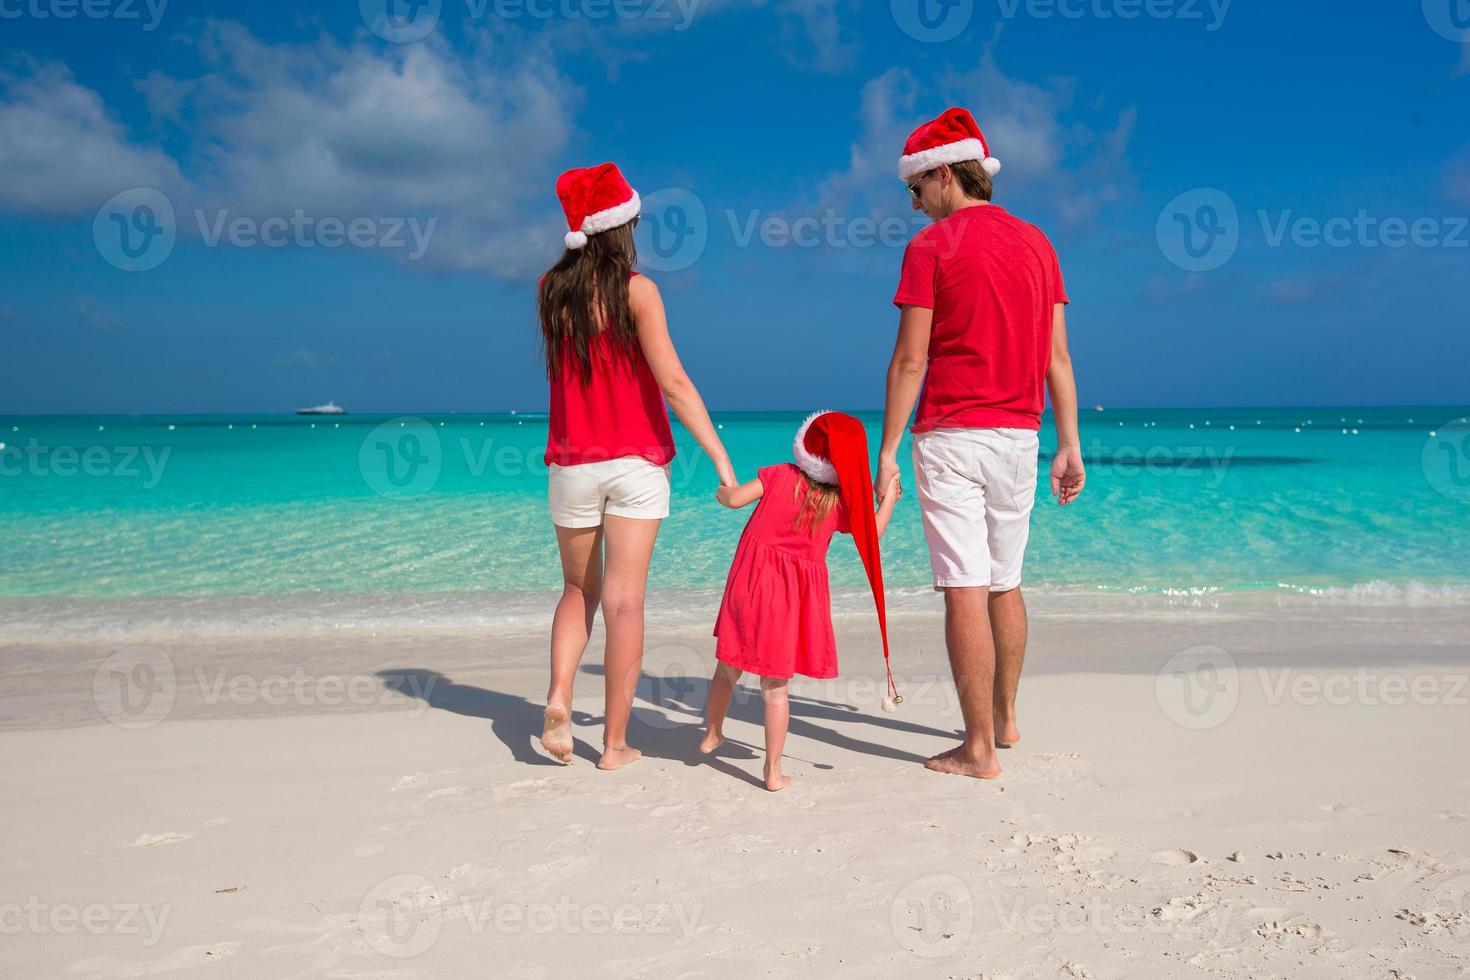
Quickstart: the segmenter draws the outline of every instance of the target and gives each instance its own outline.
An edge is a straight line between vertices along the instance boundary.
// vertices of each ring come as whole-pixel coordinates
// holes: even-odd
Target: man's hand
[[[1065,505],[1076,499],[1084,487],[1086,478],[1085,469],[1079,448],[1074,447],[1058,448],[1051,467],[1051,492],[1057,499],[1059,505]]]
[[[874,481],[875,494],[878,502],[882,503],[890,489],[901,491],[901,487],[899,479],[899,470],[896,459],[880,458],[880,463]]]

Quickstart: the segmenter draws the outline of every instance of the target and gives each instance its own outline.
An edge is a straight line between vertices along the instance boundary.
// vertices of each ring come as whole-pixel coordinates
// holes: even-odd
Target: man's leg
[[[1027,641],[1027,616],[1020,586],[1009,590],[989,593],[988,602],[990,628],[995,652],[995,667],[992,705],[996,746],[1007,749],[1020,739],[1016,718],[1016,701]]]
[[[946,603],[945,633],[951,668],[960,702],[966,734],[960,746],[930,759],[925,766],[931,770],[980,778],[996,778],[1001,770],[996,753],[993,710],[996,670],[996,650],[992,635],[986,587],[951,587],[944,590]]]

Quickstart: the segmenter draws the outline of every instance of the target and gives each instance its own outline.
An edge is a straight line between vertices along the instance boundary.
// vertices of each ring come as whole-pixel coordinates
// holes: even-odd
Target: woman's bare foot
[[[793,777],[782,774],[778,768],[776,769],[767,768],[764,772],[766,788],[772,792],[777,792],[790,786],[793,781]]]
[[[625,745],[617,748],[606,747],[597,765],[600,770],[616,770],[637,761],[641,756],[641,752],[630,746]]]
[[[926,761],[925,767],[932,771],[966,776],[983,779],[993,779],[1000,776],[1001,769],[993,748],[983,753],[974,753],[963,744],[953,749],[935,756]]]
[[[703,754],[707,755],[712,753],[722,744],[723,740],[722,733],[714,729],[709,729],[706,732],[699,745],[699,751]]]
[[[561,705],[548,705],[544,714],[544,725],[541,743],[544,749],[559,762],[565,765],[572,762],[573,742],[569,712]]]

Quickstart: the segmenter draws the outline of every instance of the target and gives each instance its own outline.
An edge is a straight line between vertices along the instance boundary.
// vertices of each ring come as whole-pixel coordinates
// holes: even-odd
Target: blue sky
[[[0,412],[280,412],[332,398],[354,411],[540,411],[546,399],[536,348],[532,281],[556,257],[565,227],[551,189],[560,169],[615,159],[649,203],[639,235],[686,364],[714,409],[877,407],[897,316],[890,304],[904,242],[918,228],[894,169],[907,130],[953,103],[971,107],[1002,163],[996,201],[1041,226],[1058,247],[1073,303],[1069,316],[1083,402],[1118,406],[1468,403],[1470,264],[1470,45],[1453,16],[1465,0],[1391,4],[1367,16],[1336,3],[1182,0],[809,0],[436,0],[397,21],[418,40],[396,40],[382,0],[321,4],[293,13],[275,3],[94,0],[90,17],[65,0],[4,0],[0,15],[0,330],[6,365]],[[124,255],[121,230],[146,219],[147,187],[175,211],[168,235],[128,238],[141,258]],[[356,223],[358,246],[324,247],[334,220]],[[269,247],[250,237],[252,229],[278,231]]]

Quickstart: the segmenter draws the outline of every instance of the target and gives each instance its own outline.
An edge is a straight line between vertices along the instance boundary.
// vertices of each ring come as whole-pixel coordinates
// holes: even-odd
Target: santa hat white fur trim
[[[808,476],[816,482],[834,486],[838,484],[838,474],[832,463],[828,460],[814,455],[805,448],[804,441],[809,429],[816,419],[823,415],[828,414],[830,410],[822,410],[813,413],[806,418],[797,431],[793,445],[793,450],[797,466]]]
[[[625,224],[639,215],[641,208],[641,200],[635,189],[629,200],[619,205],[587,215],[582,222],[580,233],[584,235],[597,234]],[[569,247],[582,247],[572,246],[568,242]]]
[[[976,138],[970,138],[934,147],[901,157],[899,163],[899,178],[905,180],[917,174],[925,172],[943,164],[951,164],[968,160],[978,160],[987,174],[994,176],[1001,168],[1000,161],[989,155],[983,142]]]

